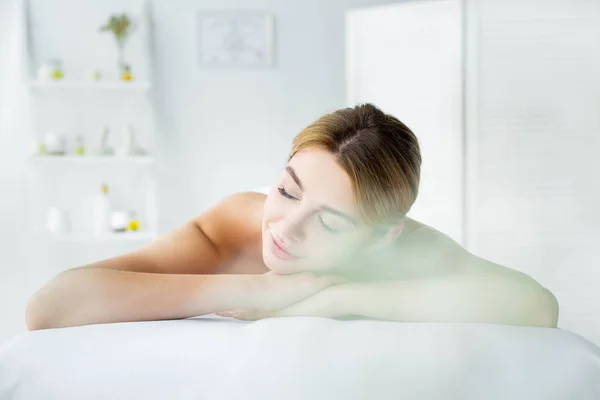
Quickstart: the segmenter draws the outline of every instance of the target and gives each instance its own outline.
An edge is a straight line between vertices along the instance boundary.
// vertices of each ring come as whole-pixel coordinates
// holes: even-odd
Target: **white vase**
[[[117,150],[117,156],[131,156],[135,154],[136,144],[135,136],[133,128],[129,123],[124,129],[123,134],[122,144]]]

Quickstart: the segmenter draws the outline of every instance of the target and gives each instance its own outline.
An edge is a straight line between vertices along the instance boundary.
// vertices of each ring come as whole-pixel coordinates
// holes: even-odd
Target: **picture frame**
[[[256,11],[202,11],[197,14],[197,27],[198,59],[200,67],[210,69],[225,69],[268,68],[274,65],[274,17],[271,13]]]

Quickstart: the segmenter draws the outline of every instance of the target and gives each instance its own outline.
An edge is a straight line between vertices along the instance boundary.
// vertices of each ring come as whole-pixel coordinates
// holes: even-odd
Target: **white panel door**
[[[552,0],[540,7],[539,2],[529,0],[520,2],[485,0],[478,3],[477,112],[476,125],[468,137],[475,137],[476,159],[474,164],[473,207],[469,209],[474,249],[481,256],[522,271],[534,277],[555,294],[560,305],[559,327],[575,331],[600,345],[600,271],[599,267],[600,221],[600,1]]]
[[[462,54],[461,9],[460,0],[439,1],[413,2],[348,11],[346,18],[347,74],[347,103],[352,106],[358,103],[370,102],[398,118],[414,131],[420,142],[423,158],[419,198],[408,215],[443,232],[463,244],[463,189]]]

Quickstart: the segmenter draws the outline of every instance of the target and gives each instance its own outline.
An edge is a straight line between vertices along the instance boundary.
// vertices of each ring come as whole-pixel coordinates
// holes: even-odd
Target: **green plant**
[[[111,15],[106,23],[98,29],[101,32],[112,32],[117,43],[118,51],[118,64],[121,71],[125,67],[124,54],[125,43],[135,28],[131,18],[126,14],[124,13],[119,15],[115,14]]]

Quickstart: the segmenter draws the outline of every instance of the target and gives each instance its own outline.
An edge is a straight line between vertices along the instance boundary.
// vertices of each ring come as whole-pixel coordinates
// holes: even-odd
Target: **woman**
[[[269,194],[241,193],[226,197],[201,215],[138,251],[63,272],[36,293],[28,303],[26,319],[30,330],[112,322],[185,318],[212,313],[249,320],[275,316],[362,317],[401,321],[475,322],[557,327],[558,305],[553,295],[527,275],[476,257],[445,235],[405,216],[417,197],[421,160],[418,142],[413,132],[401,122],[370,104],[327,114],[296,135],[288,163]]]

